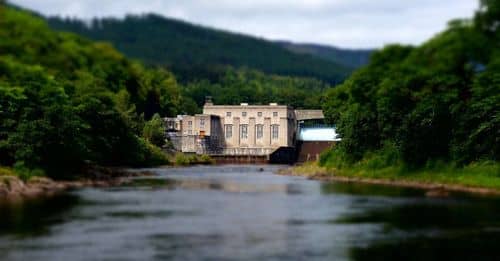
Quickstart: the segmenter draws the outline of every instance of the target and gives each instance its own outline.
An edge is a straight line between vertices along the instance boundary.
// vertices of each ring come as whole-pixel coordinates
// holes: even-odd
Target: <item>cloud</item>
[[[445,28],[450,19],[471,17],[478,6],[478,0],[380,0],[376,1],[370,0],[238,0],[145,0],[141,1],[127,0],[118,1],[114,0],[10,0],[15,4],[35,10],[47,15],[56,15],[85,18],[109,16],[122,17],[128,13],[147,13],[152,12],[212,27],[249,34],[275,40],[286,40],[327,44],[350,48],[365,48],[380,47],[389,43],[419,44]]]

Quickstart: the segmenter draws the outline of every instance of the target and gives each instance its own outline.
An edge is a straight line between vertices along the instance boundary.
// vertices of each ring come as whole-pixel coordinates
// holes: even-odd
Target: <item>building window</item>
[[[278,116],[278,112],[273,112],[273,117],[277,117]]]
[[[246,117],[247,116],[247,112],[242,112],[242,117]]]
[[[262,112],[258,112],[258,117],[262,117]]]
[[[240,125],[240,135],[241,139],[247,139],[248,137],[248,126],[247,124],[244,124]]]
[[[188,130],[188,135],[192,135],[192,130]]]
[[[271,125],[272,140],[273,139],[278,139],[279,135],[279,125]]]
[[[226,117],[231,117],[231,112],[226,112]]]
[[[229,124],[228,124],[226,125],[225,126],[225,137],[227,138],[231,138],[232,136],[232,131],[233,125]]]
[[[258,124],[257,126],[256,124],[256,138],[258,139],[262,139],[263,137],[263,126],[262,124]]]
[[[193,122],[192,121],[188,121],[188,126],[191,127]]]
[[[200,127],[203,128],[204,128],[205,123],[205,119],[203,118],[201,119],[200,120]]]

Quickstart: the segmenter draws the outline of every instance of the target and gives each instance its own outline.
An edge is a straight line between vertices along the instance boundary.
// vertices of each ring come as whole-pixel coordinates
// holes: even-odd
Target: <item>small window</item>
[[[248,137],[248,126],[247,124],[244,124],[240,125],[240,135],[241,139],[247,139]]]
[[[233,125],[229,124],[228,124],[226,125],[225,126],[225,137],[227,138],[231,138],[232,136],[232,129]]]
[[[204,127],[205,123],[205,119],[203,118],[201,119],[200,120],[200,126],[203,127]]]
[[[277,117],[278,116],[278,112],[273,112],[273,117]]]
[[[188,121],[188,126],[190,126],[191,127],[193,122],[192,121]]]
[[[262,139],[263,137],[263,126],[262,124],[258,124],[257,126],[256,124],[256,138],[258,139]]]
[[[279,125],[271,125],[272,140],[273,139],[278,139],[279,137]]]
[[[231,117],[231,112],[226,112],[226,117]]]
[[[188,135],[192,135],[192,130],[188,130]]]
[[[246,117],[247,116],[247,112],[242,112],[242,117]]]
[[[262,117],[262,112],[258,112],[258,117]]]

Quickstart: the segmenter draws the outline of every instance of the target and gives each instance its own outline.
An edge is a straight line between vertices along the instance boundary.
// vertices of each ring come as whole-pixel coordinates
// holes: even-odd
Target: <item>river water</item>
[[[471,260],[483,260],[500,259],[500,202],[498,198],[457,195],[444,199],[426,198],[423,191],[371,185],[317,182],[298,177],[281,176],[273,174],[280,166],[205,166],[182,168],[151,169],[157,176],[137,178],[130,184],[111,188],[84,188],[46,199],[0,205],[0,260],[284,260]]]

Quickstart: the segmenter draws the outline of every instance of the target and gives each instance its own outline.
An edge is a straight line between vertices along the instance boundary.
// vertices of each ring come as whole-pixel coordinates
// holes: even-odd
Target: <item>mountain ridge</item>
[[[377,49],[370,49],[342,48],[331,45],[324,44],[310,43],[296,42],[283,40],[279,40],[274,42],[287,49],[292,52],[299,54],[307,54],[327,60],[338,63],[344,66],[352,68],[358,68],[368,64],[371,54]]]
[[[128,15],[123,18],[96,18],[86,22],[82,20],[70,18],[48,17],[49,26],[57,30],[70,31],[95,40],[111,42],[116,48],[130,57],[141,60],[148,64],[166,66],[179,76],[180,80],[195,80],[199,78],[210,79],[216,77],[228,66],[239,68],[246,67],[259,70],[265,73],[279,75],[316,78],[334,84],[340,83],[353,71],[360,66],[359,62],[347,63],[330,57],[326,59],[312,53],[298,53],[287,48],[276,42],[257,37],[195,24],[150,13],[139,15]],[[341,52],[341,48],[330,47]]]

